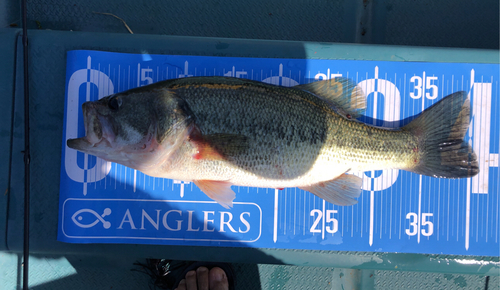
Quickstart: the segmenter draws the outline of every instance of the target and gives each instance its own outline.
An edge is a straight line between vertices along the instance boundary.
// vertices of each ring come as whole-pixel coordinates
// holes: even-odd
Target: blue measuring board
[[[245,58],[111,53],[84,50],[67,52],[66,99],[62,151],[58,240],[72,243],[119,243],[274,248],[322,250],[475,255],[499,256],[499,172],[500,126],[499,64],[444,63]],[[365,121],[381,126],[397,127],[403,124],[399,121],[418,114],[448,94],[462,90],[469,92],[471,104],[471,121],[465,140],[471,144],[479,159],[480,172],[476,177],[465,179],[438,179],[398,170],[389,170],[357,173],[363,180],[363,191],[357,205],[346,207],[335,206],[307,192],[294,188],[283,190],[232,186],[237,194],[233,208],[228,210],[211,200],[192,183],[151,177],[132,169],[78,152],[66,146],[66,139],[85,136],[81,106],[83,102],[166,79],[192,76],[228,76],[246,78],[286,86],[291,86],[339,76],[350,78],[359,84],[367,96],[368,106]]]

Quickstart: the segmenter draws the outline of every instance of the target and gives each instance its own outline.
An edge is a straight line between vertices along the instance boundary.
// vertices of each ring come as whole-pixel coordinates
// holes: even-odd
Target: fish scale
[[[269,93],[260,89],[244,88],[236,90],[207,88],[189,86],[175,89],[175,94],[187,101],[196,118],[196,123],[204,134],[224,133],[239,134],[249,137],[249,147],[245,154],[231,160],[235,167],[243,169],[240,174],[247,172],[259,172],[261,176],[274,182],[289,179],[293,179],[311,170],[315,160],[321,159],[319,152],[324,145],[324,141],[321,137],[326,135],[328,123],[325,121],[328,114],[298,97],[292,98],[288,95],[283,94],[281,89],[270,97]],[[252,166],[256,160],[269,160],[267,166]],[[247,179],[246,176],[232,176],[236,179]],[[275,166],[280,166],[282,174],[277,171]],[[188,154],[186,159],[190,159]]]
[[[251,185],[250,178],[258,178],[260,182],[276,187],[304,186],[320,181],[329,180],[350,169],[357,171],[400,167],[405,167],[413,154],[412,149],[416,145],[409,134],[370,127],[365,124],[340,116],[319,100],[310,101],[310,96],[301,91],[271,86],[265,91],[248,86],[235,89],[220,89],[213,85],[209,87],[190,85],[173,89],[176,95],[187,101],[196,118],[196,122],[204,134],[225,133],[246,135],[251,140],[246,154],[231,160],[234,173],[224,176],[239,184]],[[213,165],[202,166],[205,171],[208,167],[228,166],[225,163],[205,161]],[[199,164],[194,164],[184,174],[192,176]],[[257,165],[255,160],[268,159],[270,163]],[[186,159],[181,162],[189,162],[190,154],[186,152]],[[219,83],[218,87],[223,87],[225,83]],[[281,173],[275,167],[280,166]],[[248,174],[256,171],[260,174]],[[294,182],[286,182],[287,178]],[[371,135],[367,134],[370,129]]]
[[[401,130],[393,131],[372,127],[364,124],[341,120],[340,122],[345,122],[349,124],[339,124],[339,127],[344,129],[331,139],[330,151],[335,154],[335,159],[340,160],[346,163],[352,163],[352,167],[353,171],[367,171],[376,169],[403,168],[408,168],[411,161],[417,155],[412,150],[418,146],[414,136],[407,132]]]

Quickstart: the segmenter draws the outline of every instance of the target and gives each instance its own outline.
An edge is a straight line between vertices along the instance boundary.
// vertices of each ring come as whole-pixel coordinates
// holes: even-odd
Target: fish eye
[[[121,105],[122,103],[122,99],[115,96],[111,98],[108,103],[108,107],[113,111],[117,111]]]

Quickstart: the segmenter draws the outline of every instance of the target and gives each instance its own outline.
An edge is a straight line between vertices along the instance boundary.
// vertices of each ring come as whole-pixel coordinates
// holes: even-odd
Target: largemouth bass
[[[349,80],[340,78],[291,87],[282,87],[249,80],[223,77],[193,77],[165,81],[111,95],[94,102],[87,102],[82,105],[86,136],[66,141],[69,147],[140,171],[151,176],[194,182],[204,193],[225,207],[230,207],[235,196],[231,185],[276,188],[300,187],[336,205],[353,205],[361,192],[361,178],[345,173],[387,169],[400,169],[440,178],[460,178],[473,176],[478,173],[477,159],[471,147],[463,141],[469,122],[470,102],[465,92],[453,93],[435,104],[407,125],[396,130],[371,126],[356,120],[366,109],[366,97],[361,89]]]

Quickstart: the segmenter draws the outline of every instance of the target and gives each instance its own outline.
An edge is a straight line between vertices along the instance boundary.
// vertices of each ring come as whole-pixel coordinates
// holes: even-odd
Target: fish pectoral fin
[[[294,87],[314,94],[328,103],[337,109],[339,113],[349,119],[355,119],[362,116],[366,109],[366,97],[362,89],[355,83],[349,79],[340,77],[332,79],[314,82],[296,86]]]
[[[330,203],[342,206],[352,205],[358,202],[355,198],[359,197],[361,193],[362,179],[357,176],[349,174],[343,174],[335,179],[329,181],[323,182],[304,187],[299,188],[308,191],[325,200]]]
[[[194,154],[193,158],[198,160],[202,159],[207,160],[225,160],[225,158],[220,151],[212,147],[208,144],[201,142],[197,142],[196,144],[197,152],[198,153]]]
[[[202,135],[200,140],[194,140],[199,153],[195,157],[195,159],[224,160],[231,160],[236,158],[241,155],[246,154],[247,150],[249,146],[247,137],[242,135],[234,134],[222,134],[218,134]]]
[[[233,205],[233,201],[235,197],[235,193],[231,188],[232,183],[225,181],[203,180],[195,180],[194,182],[196,186],[198,186],[202,192],[204,192],[207,196],[216,201],[225,208],[230,209]]]

